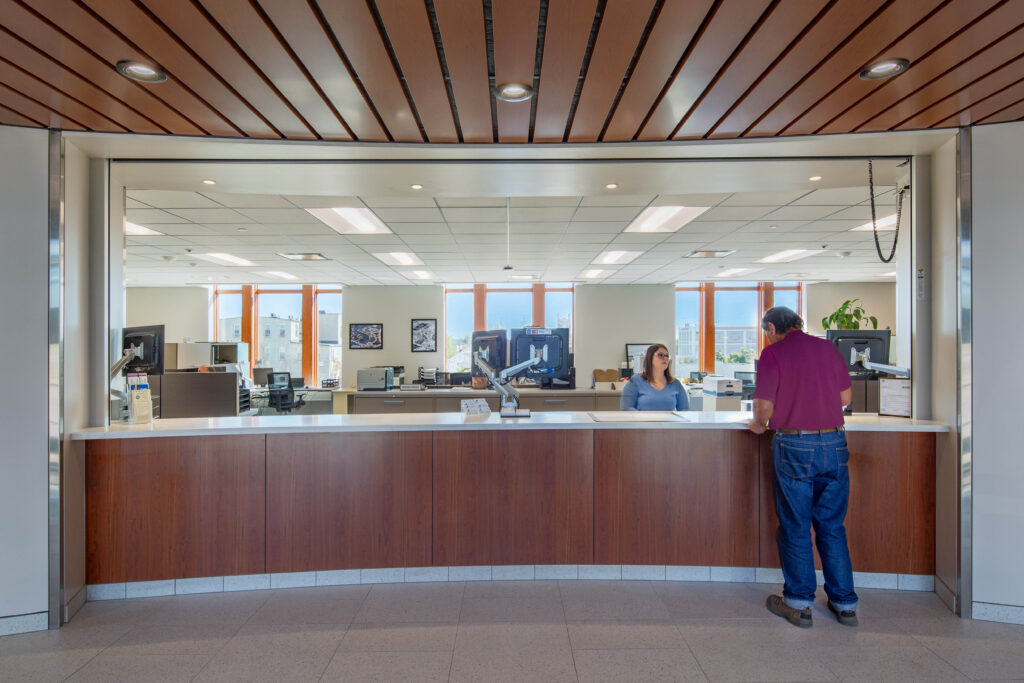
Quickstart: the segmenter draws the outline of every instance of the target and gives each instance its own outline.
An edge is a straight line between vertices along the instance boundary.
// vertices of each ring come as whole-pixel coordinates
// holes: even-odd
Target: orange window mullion
[[[474,300],[474,331],[484,331],[486,328],[486,293],[487,291],[486,284],[474,284],[473,288]]]
[[[301,327],[302,331],[301,356],[302,375],[308,386],[315,386],[316,379],[315,375],[316,365],[315,360],[316,336],[315,293],[313,285],[302,285],[302,316]]]
[[[257,338],[254,332],[256,324],[255,317],[255,301],[254,286],[245,284],[242,288],[241,327],[241,341],[248,345],[250,371],[255,364],[256,354],[255,343]]]
[[[543,328],[545,320],[545,284],[537,283],[532,285],[532,325]]]
[[[765,312],[774,306],[774,282],[763,282],[759,284],[758,293],[758,307],[759,311],[758,318],[758,324],[760,327],[760,322]],[[758,356],[768,344],[768,342],[762,329],[758,334]]]
[[[714,373],[715,363],[714,295],[715,291],[715,284],[710,282],[701,283],[701,315],[700,338],[700,372]]]
[[[214,287],[212,312],[213,328],[212,338],[214,342],[219,342],[219,304],[220,292],[218,287]]]

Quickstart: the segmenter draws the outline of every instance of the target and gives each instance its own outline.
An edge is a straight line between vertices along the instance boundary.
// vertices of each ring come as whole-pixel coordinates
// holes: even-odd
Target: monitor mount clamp
[[[501,370],[499,374],[484,358],[480,351],[476,351],[473,356],[475,364],[482,370],[501,397],[501,406],[500,413],[501,417],[530,417],[530,410],[518,408],[519,398],[519,392],[510,382],[511,378],[543,362],[540,354],[514,366]]]
[[[897,366],[871,362],[870,359],[870,349],[868,348],[860,352],[855,348],[851,348],[850,364],[854,365],[859,362],[866,370],[886,373],[900,377],[904,377],[908,378],[912,375],[910,369]]]
[[[129,347],[124,349],[122,357],[111,367],[109,377],[111,383],[119,375],[129,363],[136,358],[141,359],[144,357],[144,349],[142,345],[131,344]],[[112,387],[109,388],[110,398],[119,400],[117,421],[127,421],[128,403],[128,397],[126,393]]]

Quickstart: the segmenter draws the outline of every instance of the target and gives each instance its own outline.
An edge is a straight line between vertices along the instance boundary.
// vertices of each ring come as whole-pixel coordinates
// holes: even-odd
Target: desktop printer
[[[394,370],[390,367],[371,367],[357,370],[357,390],[363,391],[366,390],[390,391],[394,384]]]

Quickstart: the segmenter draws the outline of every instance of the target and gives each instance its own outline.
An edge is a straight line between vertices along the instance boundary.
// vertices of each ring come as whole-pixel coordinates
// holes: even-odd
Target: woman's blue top
[[[620,401],[620,410],[625,411],[635,410],[648,411],[683,411],[688,410],[688,395],[679,380],[675,379],[663,389],[659,390],[655,388],[638,374],[633,376],[623,389]]]

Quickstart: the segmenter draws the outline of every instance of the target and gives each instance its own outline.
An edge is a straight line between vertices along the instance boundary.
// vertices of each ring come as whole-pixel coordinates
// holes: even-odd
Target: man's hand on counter
[[[773,412],[773,403],[767,400],[754,398],[753,403],[753,417],[748,423],[748,429],[755,434],[763,434],[767,429],[767,424]]]

